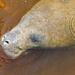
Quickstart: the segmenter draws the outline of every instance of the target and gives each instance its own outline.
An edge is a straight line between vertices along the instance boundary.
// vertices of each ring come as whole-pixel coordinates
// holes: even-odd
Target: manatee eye
[[[39,34],[32,34],[30,37],[31,41],[35,43],[38,43],[42,41],[43,36]]]
[[[34,42],[39,42],[39,38],[38,35],[34,34],[33,33],[30,37],[31,41]]]

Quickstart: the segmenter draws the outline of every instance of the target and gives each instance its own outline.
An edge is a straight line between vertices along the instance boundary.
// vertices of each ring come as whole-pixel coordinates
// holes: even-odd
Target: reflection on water
[[[68,47],[70,48],[54,49],[39,49],[35,50],[37,49],[32,50],[32,52],[27,55],[23,55],[18,58],[14,60],[10,59],[6,56],[4,52],[3,53],[1,47],[0,50],[0,75],[75,75],[75,47]],[[19,21],[22,16],[38,1],[40,0],[32,0],[32,3],[31,0],[5,0],[6,7],[5,7],[0,4],[0,7],[3,7],[1,8],[0,9],[0,35],[2,35],[6,32],[7,32],[13,28]],[[5,59],[6,58],[8,59]]]

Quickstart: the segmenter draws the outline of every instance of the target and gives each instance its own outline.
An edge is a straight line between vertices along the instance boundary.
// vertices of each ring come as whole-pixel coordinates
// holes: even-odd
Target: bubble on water
[[[0,8],[3,8],[1,9],[5,8],[6,4],[4,0],[0,0]]]
[[[25,0],[24,2],[26,3],[28,1]]]

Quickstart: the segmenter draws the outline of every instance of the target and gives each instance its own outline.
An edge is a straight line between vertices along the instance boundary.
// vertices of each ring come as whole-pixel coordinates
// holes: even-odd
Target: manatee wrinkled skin
[[[50,48],[63,47],[74,45],[75,45],[75,28],[74,30],[75,26],[75,0],[42,0],[40,1],[28,12],[24,15],[19,23],[9,32],[5,34],[1,37],[1,46],[6,54],[12,58],[14,59],[18,57],[25,52],[26,52],[27,49],[31,49],[31,48],[35,47]]]

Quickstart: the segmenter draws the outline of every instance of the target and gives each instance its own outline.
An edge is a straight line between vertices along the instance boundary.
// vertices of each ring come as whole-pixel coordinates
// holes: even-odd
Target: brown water
[[[27,55],[20,56],[18,59],[14,60],[8,59],[4,59],[7,58],[5,54],[3,53],[1,47],[0,50],[0,75],[75,75],[75,47],[68,47],[70,48],[54,49],[41,49],[33,50],[33,52],[32,52]],[[40,0],[7,0],[3,1],[5,0],[0,0],[0,36],[12,29],[19,21],[22,16],[38,1]]]

